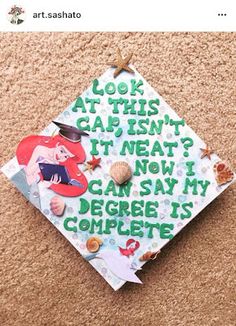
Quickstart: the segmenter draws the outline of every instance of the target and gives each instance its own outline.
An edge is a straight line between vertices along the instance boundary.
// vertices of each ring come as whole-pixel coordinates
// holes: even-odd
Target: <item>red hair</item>
[[[69,173],[71,179],[75,179],[83,185],[83,189],[76,186],[67,185],[63,184],[52,184],[49,188],[59,194],[66,196],[78,196],[84,193],[87,189],[88,184],[86,177],[82,174],[77,165],[77,164],[85,162],[86,155],[84,150],[82,146],[79,142],[75,143],[69,141],[65,139],[59,135],[57,135],[53,137],[45,136],[29,136],[23,139],[19,144],[16,151],[16,156],[18,161],[20,165],[27,165],[33,153],[34,149],[38,146],[44,146],[48,148],[55,148],[57,144],[65,146],[75,157],[68,158],[65,162],[59,162],[59,164],[65,166]],[[43,180],[41,173],[40,175],[41,180]]]

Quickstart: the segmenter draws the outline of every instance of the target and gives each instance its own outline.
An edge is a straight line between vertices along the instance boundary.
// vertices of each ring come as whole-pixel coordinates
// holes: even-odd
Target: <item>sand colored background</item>
[[[128,284],[115,293],[96,271],[81,258],[79,254],[60,233],[1,175],[0,266],[0,326],[18,325],[22,326],[31,325],[156,325],[161,326],[188,325],[235,325],[235,275],[233,255],[235,249],[236,185],[231,186],[186,227],[162,252],[156,261],[147,264],[139,275],[145,285]],[[0,161],[1,166],[13,157],[17,145],[24,136],[38,133],[89,85],[93,79],[103,73],[107,67],[106,62],[113,58],[117,45],[121,48],[124,55],[134,51],[132,62],[141,74],[209,145],[236,170],[236,55],[236,34],[228,33],[41,33],[1,33],[0,38],[0,108],[1,112]]]

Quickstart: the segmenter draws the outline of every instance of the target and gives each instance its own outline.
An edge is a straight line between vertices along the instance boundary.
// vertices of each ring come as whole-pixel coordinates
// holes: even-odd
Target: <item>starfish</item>
[[[128,55],[124,58],[122,58],[121,52],[119,48],[117,50],[117,59],[114,61],[107,64],[111,65],[111,66],[116,68],[114,72],[114,78],[118,76],[121,72],[123,70],[128,71],[126,72],[134,73],[134,71],[130,68],[128,66],[130,60],[133,54],[132,53]]]
[[[207,156],[209,160],[210,159],[211,161],[211,154],[212,154],[215,152],[209,148],[208,147],[207,145],[205,149],[201,148],[200,149],[202,152],[201,159],[202,159]]]
[[[85,165],[85,169],[84,171],[88,170],[91,174],[91,171],[95,169],[98,165],[100,168],[100,164],[101,158],[95,158],[95,156],[92,156],[92,160],[88,161]]]

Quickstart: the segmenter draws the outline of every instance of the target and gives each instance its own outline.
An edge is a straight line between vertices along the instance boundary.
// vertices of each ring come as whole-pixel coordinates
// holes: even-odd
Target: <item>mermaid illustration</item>
[[[39,184],[43,185],[44,188],[48,188],[61,195],[70,197],[79,196],[87,190],[88,185],[87,180],[83,173],[78,169],[78,164],[85,162],[86,154],[80,142],[82,136],[88,136],[88,134],[82,131],[77,128],[53,121],[59,128],[59,134],[51,137],[47,136],[29,136],[23,139],[19,144],[16,151],[16,156],[21,169],[12,179],[12,181],[36,207],[40,208],[40,199],[35,194],[39,194]]]

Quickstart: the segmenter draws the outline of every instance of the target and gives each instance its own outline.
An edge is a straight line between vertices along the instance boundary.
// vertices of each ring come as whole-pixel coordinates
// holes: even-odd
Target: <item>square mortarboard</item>
[[[89,134],[75,127],[64,124],[59,122],[53,121],[52,122],[58,126],[60,130],[59,129],[59,134],[64,138],[72,142],[80,142],[81,138],[81,136],[89,136]]]

